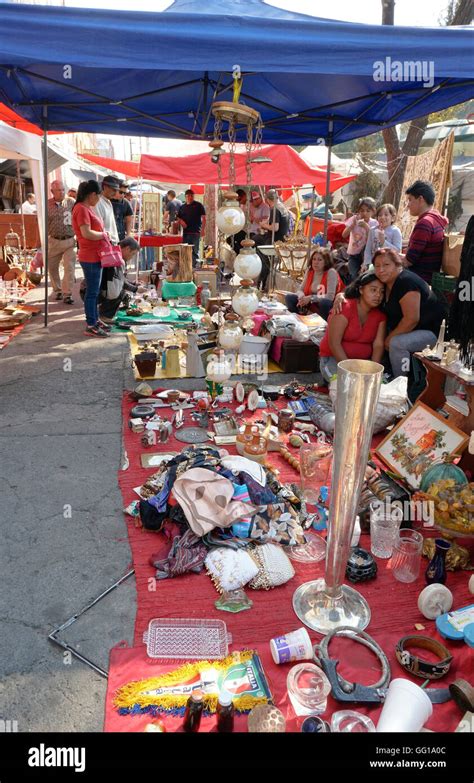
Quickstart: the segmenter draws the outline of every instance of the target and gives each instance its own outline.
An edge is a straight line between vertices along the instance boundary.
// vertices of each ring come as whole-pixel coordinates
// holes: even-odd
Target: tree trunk
[[[416,155],[428,123],[429,115],[412,120],[409,127],[408,133],[402,148],[399,142],[396,127],[385,128],[382,132],[386,149],[387,161],[388,182],[381,199],[385,203],[392,203],[397,210],[401,197],[407,157]],[[471,24],[473,13],[473,0],[458,0],[452,19],[447,22],[451,26],[456,25]],[[394,25],[394,0],[382,0],[382,25]]]
[[[400,146],[395,126],[382,131],[386,148],[387,158],[388,183],[384,190],[382,198],[383,203],[392,203],[397,209],[402,195],[402,190],[405,171],[406,167],[407,157],[416,155],[428,122],[428,115],[416,119],[411,122],[409,128],[403,147]]]

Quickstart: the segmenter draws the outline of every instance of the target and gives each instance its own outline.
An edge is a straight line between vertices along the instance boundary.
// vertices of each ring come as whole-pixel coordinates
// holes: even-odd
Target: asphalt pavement
[[[31,319],[21,333],[0,353],[0,514],[2,538],[0,561],[2,588],[0,595],[0,718],[10,722],[22,732],[101,732],[103,725],[106,679],[101,674],[49,640],[48,635],[78,613],[131,570],[131,557],[117,476],[123,464],[121,406],[123,391],[134,386],[127,335],[117,334],[104,340],[85,336],[82,303],[76,291],[74,306],[51,301],[48,327],[44,327],[42,314]],[[132,644],[136,605],[135,581],[131,576],[57,635],[100,669],[107,671],[110,648],[122,640]],[[205,386],[200,378],[154,382],[153,387],[199,389]],[[30,303],[41,302],[45,292],[39,287],[27,296]],[[269,382],[284,383],[294,376],[277,374]],[[317,376],[304,374],[304,382],[314,382]]]

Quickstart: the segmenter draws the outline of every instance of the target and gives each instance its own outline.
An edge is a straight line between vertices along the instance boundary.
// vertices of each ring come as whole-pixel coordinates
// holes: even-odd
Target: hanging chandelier
[[[214,130],[213,139],[210,143],[212,160],[217,164],[219,187],[222,182],[222,161],[224,154],[224,134],[228,143],[228,190],[222,194],[223,201],[217,213],[216,221],[220,236],[218,243],[219,248],[227,236],[232,236],[245,229],[247,238],[241,242],[241,249],[234,262],[234,271],[242,280],[232,299],[233,310],[245,320],[258,308],[259,302],[258,291],[251,285],[261,272],[261,261],[254,248],[254,242],[249,237],[249,216],[250,198],[247,199],[247,207],[245,212],[239,204],[235,190],[236,179],[235,160],[237,137],[243,131],[245,135],[246,165],[246,184],[249,196],[252,184],[252,164],[261,149],[263,125],[258,111],[239,102],[242,80],[239,66],[234,66],[233,72],[234,84],[233,101],[219,101],[212,104],[211,111],[214,118]],[[231,343],[234,350],[239,346],[243,336],[242,330],[235,321],[222,330],[223,343]]]

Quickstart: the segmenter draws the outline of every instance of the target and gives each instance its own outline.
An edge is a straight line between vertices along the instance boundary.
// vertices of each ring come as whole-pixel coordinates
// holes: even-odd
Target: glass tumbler
[[[403,515],[401,509],[397,508],[390,510],[379,507],[375,509],[371,507],[370,516],[371,553],[376,557],[383,559],[389,559],[392,555],[393,547],[395,542],[398,537],[399,530]]]
[[[326,486],[329,482],[329,478],[331,469],[333,449],[328,443],[303,444],[300,449],[300,467],[301,487],[304,500],[308,503],[313,504],[317,503],[321,486]]]
[[[423,543],[423,536],[416,531],[403,529],[400,532],[394,543],[391,565],[394,577],[399,581],[405,583],[415,582],[418,577],[420,568]]]

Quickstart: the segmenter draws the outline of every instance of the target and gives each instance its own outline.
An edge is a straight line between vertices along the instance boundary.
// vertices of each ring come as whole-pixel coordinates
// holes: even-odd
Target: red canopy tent
[[[219,184],[218,166],[212,162],[208,152],[199,154],[177,157],[163,157],[143,154],[139,163],[134,163],[84,154],[82,157],[102,167],[134,177],[140,176],[145,179],[160,182],[169,182]],[[258,151],[262,156],[270,158],[271,162],[256,163],[252,165],[252,185],[277,185],[284,186],[313,185],[319,193],[324,193],[326,188],[326,170],[310,168],[294,149],[286,145],[266,145]],[[238,151],[235,155],[235,182],[244,185],[247,181],[246,154]],[[330,173],[329,192],[334,192],[354,179],[355,175],[344,177]],[[229,153],[221,157],[221,182],[229,182]]]

